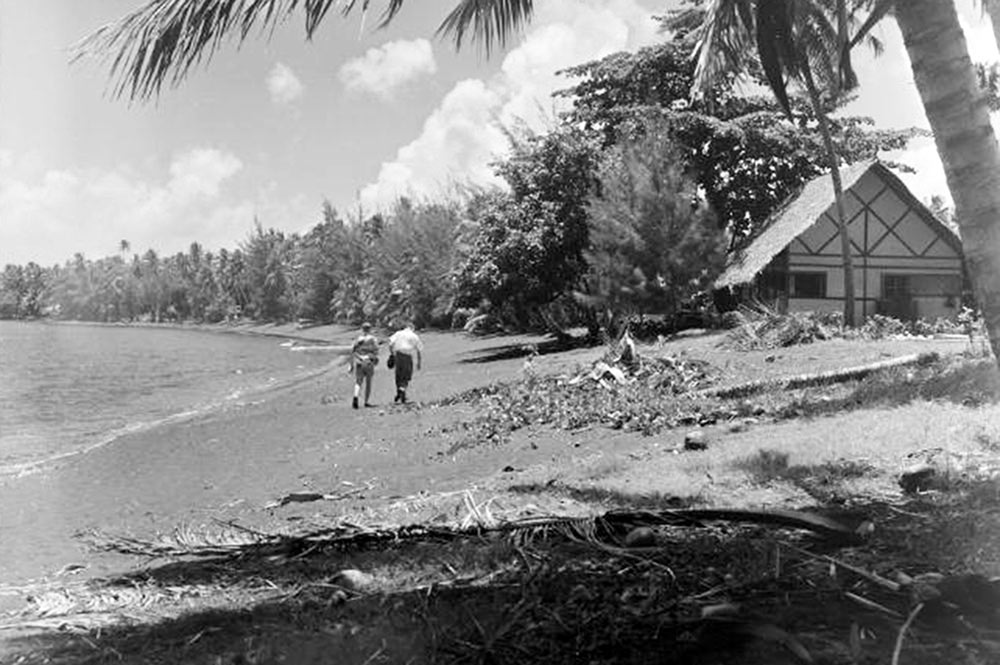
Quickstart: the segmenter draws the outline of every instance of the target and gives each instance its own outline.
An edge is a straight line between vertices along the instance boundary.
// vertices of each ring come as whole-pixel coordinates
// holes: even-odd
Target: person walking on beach
[[[423,343],[413,329],[412,323],[408,322],[404,327],[393,334],[389,340],[389,351],[395,372],[396,395],[394,402],[403,403],[407,401],[406,391],[413,375],[415,357],[417,370],[421,370]]]
[[[364,406],[371,407],[370,398],[374,369],[378,361],[378,340],[371,332],[371,324],[366,322],[361,326],[362,333],[355,341],[352,347],[351,365],[355,378],[354,392],[352,402],[352,408],[359,409],[359,398],[362,385],[364,386]]]

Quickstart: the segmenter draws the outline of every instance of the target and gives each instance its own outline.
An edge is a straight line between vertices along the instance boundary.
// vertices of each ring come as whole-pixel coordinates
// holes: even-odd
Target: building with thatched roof
[[[867,161],[842,169],[845,208],[852,251],[857,321],[876,313],[904,319],[948,317],[960,309],[963,284],[963,265],[960,238],[921,203],[888,167],[877,161]],[[760,233],[742,249],[733,253],[715,286],[752,294],[784,311],[843,311],[845,295],[841,251],[832,186],[828,174],[808,181],[799,193],[789,198],[770,218]]]

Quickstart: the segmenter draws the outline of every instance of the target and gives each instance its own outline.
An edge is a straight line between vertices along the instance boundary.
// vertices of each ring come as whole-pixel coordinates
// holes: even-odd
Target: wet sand
[[[86,563],[89,575],[109,574],[129,562],[120,557],[88,553],[74,534],[87,528],[140,535],[171,529],[178,524],[211,524],[214,519],[235,519],[260,525],[279,518],[262,507],[279,496],[296,490],[334,491],[346,482],[371,485],[368,499],[466,485],[471,474],[495,472],[493,460],[455,462],[442,459],[435,431],[456,417],[455,409],[395,407],[391,403],[394,392],[391,376],[383,364],[376,376],[374,399],[378,408],[351,410],[349,402],[354,383],[342,365],[322,376],[191,421],[165,425],[146,432],[124,436],[99,449],[55,463],[20,477],[0,477],[0,583],[11,585],[49,577],[68,564]],[[526,343],[530,338],[469,339],[461,334],[425,334],[425,370],[416,375],[411,395],[424,403],[472,387],[519,375],[524,361],[516,358],[485,363],[467,362],[504,346]],[[308,329],[301,338],[341,342],[351,331]],[[296,335],[295,329],[269,327],[267,334]]]

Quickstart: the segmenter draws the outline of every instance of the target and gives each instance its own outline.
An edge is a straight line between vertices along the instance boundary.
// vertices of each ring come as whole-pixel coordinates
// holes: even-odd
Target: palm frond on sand
[[[555,536],[588,542],[620,546],[627,531],[639,527],[698,527],[710,522],[723,521],[804,530],[826,537],[854,540],[860,538],[851,528],[836,521],[816,514],[801,511],[721,509],[677,509],[658,511],[610,511],[594,516],[542,516],[503,521],[494,518],[486,508],[469,501],[470,516],[454,525],[413,524],[401,525],[361,525],[343,522],[331,527],[299,534],[259,532],[233,523],[223,523],[222,528],[212,531],[183,528],[149,539],[93,531],[80,535],[94,550],[153,557],[219,556],[244,554],[251,551],[259,555],[273,555],[301,552],[320,547],[363,547],[416,539],[441,540],[479,536],[491,532],[507,534],[519,542]]]

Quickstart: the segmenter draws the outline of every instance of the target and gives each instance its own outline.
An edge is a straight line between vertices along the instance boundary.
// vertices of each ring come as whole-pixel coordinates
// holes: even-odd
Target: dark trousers
[[[411,381],[413,373],[413,357],[406,353],[396,353],[394,356],[395,368],[395,382],[397,391],[405,391]]]

